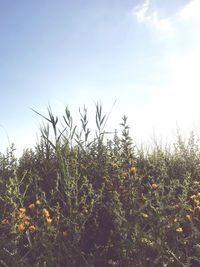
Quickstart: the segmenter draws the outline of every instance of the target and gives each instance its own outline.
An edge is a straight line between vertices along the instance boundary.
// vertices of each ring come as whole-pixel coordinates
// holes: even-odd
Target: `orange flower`
[[[151,184],[151,186],[152,189],[157,189],[158,187],[159,186],[155,183]]]
[[[25,220],[30,221],[30,217],[25,215],[23,218],[24,222]]]
[[[25,219],[24,222],[24,223],[26,226],[30,225],[30,220],[29,219]]]
[[[17,227],[19,232],[23,233],[22,232],[26,229],[25,228],[24,224],[19,224]]]
[[[19,213],[19,219],[24,219],[25,216],[26,218],[26,214],[24,213]]]
[[[47,224],[51,225],[52,223],[52,219],[50,217],[46,218],[46,220]]]
[[[34,232],[36,229],[37,228],[33,225],[29,226],[29,228],[30,232]]]
[[[128,177],[128,173],[126,172],[124,172],[120,175],[124,178],[127,178]]]
[[[46,217],[50,217],[49,211],[45,208],[43,210],[43,216]]]
[[[30,209],[34,209],[35,208],[35,204],[33,203],[29,205],[28,208]]]
[[[25,208],[19,208],[19,212],[23,214],[27,211],[26,210]]]

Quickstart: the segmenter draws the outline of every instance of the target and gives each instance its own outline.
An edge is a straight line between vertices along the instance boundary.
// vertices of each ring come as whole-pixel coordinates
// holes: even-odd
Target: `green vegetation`
[[[121,120],[122,132],[120,137],[117,132],[108,140],[104,128],[107,118],[102,112],[102,107],[97,102],[96,109],[96,123],[97,129],[91,141],[86,109],[80,112],[82,126],[80,130],[75,126],[69,110],[66,108],[63,118],[64,125],[59,128],[59,119],[53,115],[52,111],[48,108],[48,118],[41,115],[44,119],[44,123],[41,129],[41,137],[34,150],[26,149],[20,159],[15,159],[13,146],[9,148],[6,155],[0,154],[0,266],[41,267],[88,267],[119,266],[123,267],[142,266],[167,266],[171,267],[188,266],[200,266],[200,150],[198,140],[193,133],[186,142],[179,135],[173,149],[163,148],[156,144],[151,151],[146,151],[136,148],[130,136],[126,116]]]

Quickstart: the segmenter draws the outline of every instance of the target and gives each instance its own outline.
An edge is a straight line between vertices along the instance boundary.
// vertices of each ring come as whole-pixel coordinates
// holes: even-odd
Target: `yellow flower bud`
[[[176,232],[178,233],[182,233],[183,231],[182,227],[178,227],[177,229],[176,227]]]
[[[43,210],[43,216],[45,217],[49,217],[50,216],[49,212],[45,207]]]
[[[51,225],[52,223],[52,219],[50,217],[46,218],[46,220],[47,224]]]
[[[24,208],[19,208],[19,212],[21,213],[25,213],[26,211],[26,209]]]
[[[36,201],[36,205],[39,205],[37,206],[41,205],[41,201],[39,199],[37,200]]]
[[[30,209],[34,209],[35,208],[35,204],[33,203],[29,205],[28,208]]]
[[[135,174],[136,172],[136,166],[135,168],[134,166],[130,168],[130,174]]]
[[[151,186],[152,189],[157,189],[158,187],[159,186],[155,183],[151,184]]]

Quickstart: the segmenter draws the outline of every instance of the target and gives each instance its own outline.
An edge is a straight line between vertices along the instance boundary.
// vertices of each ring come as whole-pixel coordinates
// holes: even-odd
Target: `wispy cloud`
[[[138,5],[133,9],[133,13],[137,18],[140,22],[145,22],[147,19],[148,18],[147,13],[149,9],[150,5],[150,2],[147,0],[146,1],[139,5]]]
[[[176,129],[176,121],[183,131],[189,131],[198,125],[200,129],[199,103],[200,95],[200,78],[199,74],[200,62],[200,38],[199,34],[200,20],[199,12],[200,8],[200,0],[194,0],[190,1],[181,7],[177,7],[177,11],[166,16],[167,17],[162,17],[158,11],[157,7],[153,6],[150,0],[147,0],[134,8],[133,13],[139,23],[143,24],[158,40],[162,37],[167,38],[167,42],[161,44],[158,42],[159,55],[163,55],[159,59],[162,65],[166,69],[166,74],[169,78],[168,85],[164,85],[152,91],[152,96],[149,102],[144,105],[138,113],[142,116],[144,121],[148,121],[149,123],[148,128],[155,128],[156,134],[160,131],[163,137],[163,132],[168,136],[171,129]]]
[[[165,18],[161,18],[156,10],[152,9],[154,10],[151,9],[151,4],[149,0],[147,0],[142,3],[143,4],[138,5],[133,9],[133,13],[136,18],[137,18],[138,22],[139,22],[143,23],[161,32],[173,31],[173,24],[170,17]]]
[[[175,14],[170,15],[166,17],[161,17],[161,16],[156,8],[152,5],[150,0],[145,0],[144,2],[140,4],[133,8],[133,14],[136,18],[139,23],[142,23],[149,27],[150,27],[155,30],[159,30],[161,32],[165,32],[175,30],[180,26],[180,23],[196,22],[200,22],[200,18],[199,14],[200,8],[200,0],[192,0],[188,3],[180,8]]]

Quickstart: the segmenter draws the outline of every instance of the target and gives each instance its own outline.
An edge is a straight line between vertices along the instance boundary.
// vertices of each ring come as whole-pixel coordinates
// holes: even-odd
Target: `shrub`
[[[67,107],[63,119],[63,128],[58,126],[60,121],[48,108],[48,117],[38,113],[45,121],[41,128],[41,137],[33,150],[26,149],[20,159],[15,158],[13,144],[7,151],[6,155],[0,155],[0,232],[1,236],[0,245],[0,266],[53,266],[85,267],[122,266],[200,266],[200,233],[199,229],[200,211],[200,153],[198,141],[192,132],[188,141],[183,141],[179,135],[173,149],[163,149],[159,144],[149,151],[137,148],[130,136],[126,115],[122,119],[122,131],[121,136],[115,131],[111,138],[106,139],[105,124],[108,117],[102,114],[102,106],[97,102],[96,107],[96,121],[97,129],[92,139],[88,127],[87,110],[80,111],[82,129],[81,127],[80,132],[74,124],[70,111]]]

